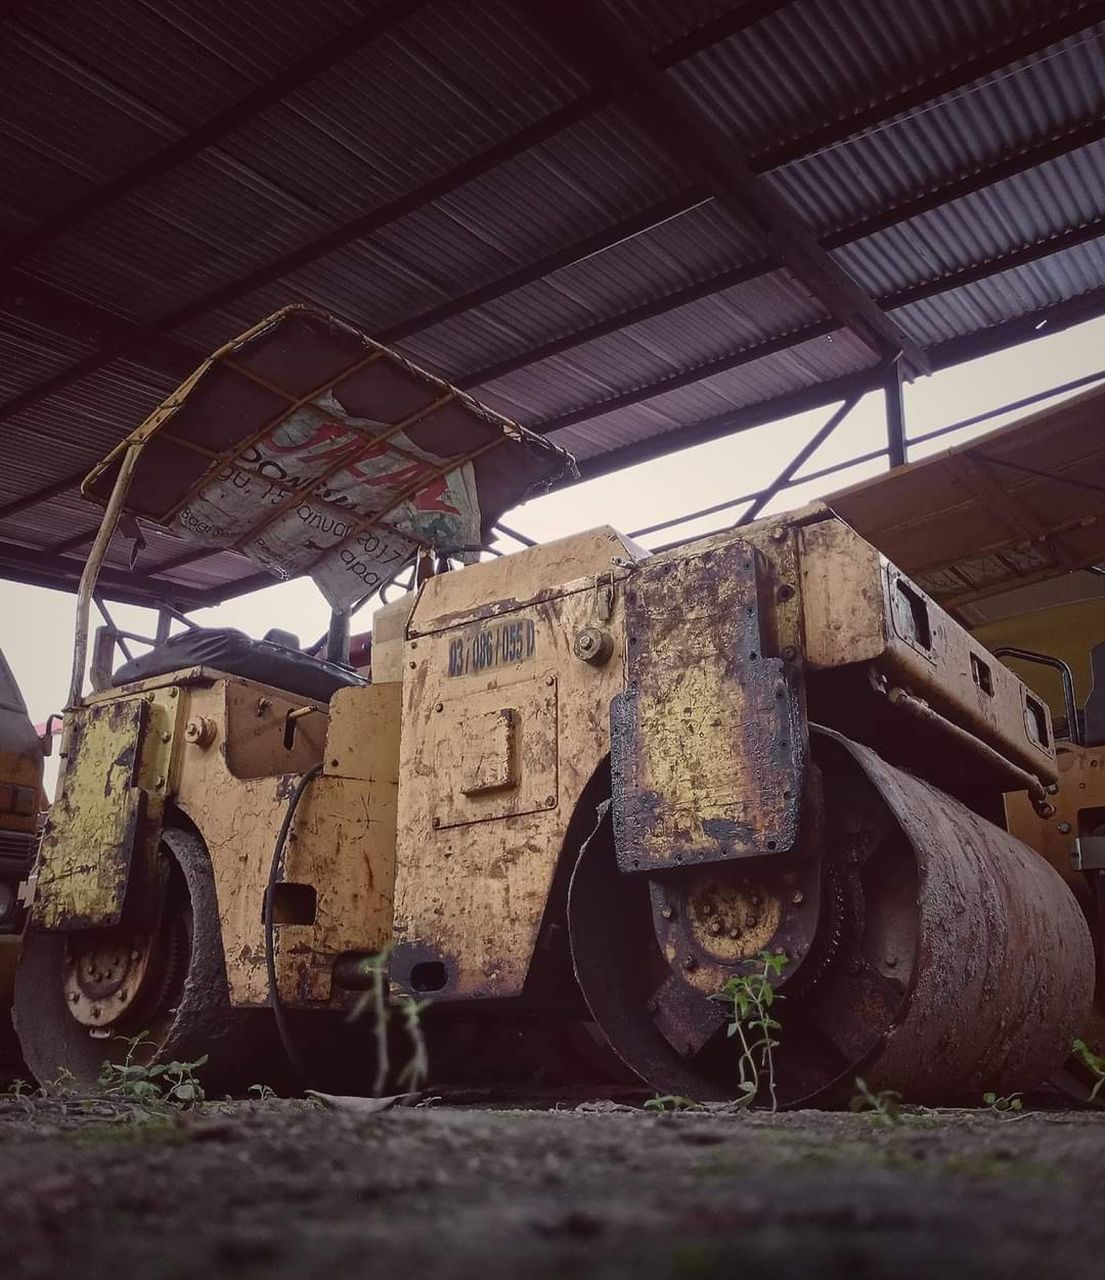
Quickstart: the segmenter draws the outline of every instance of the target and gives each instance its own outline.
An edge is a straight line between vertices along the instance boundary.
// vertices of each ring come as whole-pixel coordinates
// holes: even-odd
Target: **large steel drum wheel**
[[[839,1103],[854,1093],[857,1075],[875,1089],[896,1089],[912,1102],[977,1103],[988,1088],[1004,1094],[1037,1086],[1062,1063],[1090,1005],[1094,958],[1085,921],[1064,881],[1042,858],[952,798],[887,764],[865,747],[823,729],[814,733],[814,753],[823,779],[825,819],[821,838],[805,857],[762,857],[652,875],[619,871],[608,817],[579,855],[569,894],[569,928],[576,976],[596,1022],[623,1061],[657,1091],[711,1101],[738,1097],[740,1040],[728,1034],[727,1006],[713,998],[728,978],[754,972],[764,952],[785,954],[772,1013],[781,1024],[774,1056],[774,1100],[781,1106]]]
[[[207,1088],[228,1090],[248,1084],[249,1060],[241,1051],[249,1034],[251,1017],[230,1008],[213,873],[203,840],[188,830],[165,828],[160,852],[170,863],[168,889],[160,921],[150,933],[118,928],[55,932],[28,931],[16,976],[13,1018],[26,1064],[41,1084],[62,1080],[82,1088],[95,1083],[105,1060],[143,1062],[209,1059],[199,1074]]]

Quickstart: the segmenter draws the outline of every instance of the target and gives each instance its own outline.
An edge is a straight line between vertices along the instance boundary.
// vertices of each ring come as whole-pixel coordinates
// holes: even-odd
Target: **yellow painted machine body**
[[[43,843],[32,920],[42,932],[149,927],[159,908],[155,851],[163,824],[185,822],[201,835],[213,868],[231,1006],[255,1008],[269,1000],[262,919],[266,877],[288,798],[306,770],[321,765],[296,810],[274,899],[275,961],[280,997],[291,1008],[326,1008],[346,998],[332,983],[335,962],[390,947],[393,988],[451,1001],[519,996],[525,988],[562,858],[595,816],[587,801],[612,752],[611,706],[627,696],[640,747],[631,761],[637,792],[662,797],[662,818],[640,836],[644,859],[712,863],[789,849],[803,838],[804,789],[809,783],[807,716],[835,724],[912,768],[920,764],[958,794],[1052,782],[1056,762],[1047,706],[879,554],[824,508],[815,507],[651,556],[606,527],[436,577],[377,615],[370,687],[338,691],[328,707],[237,677],[200,667],[94,694],[66,719],[63,786]],[[736,658],[726,640],[737,616],[747,621]],[[642,669],[635,647],[648,635],[650,665]],[[765,766],[764,744],[784,748]]]
[[[23,921],[17,899],[19,886],[29,872],[37,841],[37,830],[40,812],[44,806],[43,787],[44,753],[13,675],[4,657],[0,653],[0,934],[16,932]]]

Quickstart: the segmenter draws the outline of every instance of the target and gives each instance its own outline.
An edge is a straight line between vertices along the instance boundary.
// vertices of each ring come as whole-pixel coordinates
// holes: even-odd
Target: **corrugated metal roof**
[[[1104,309],[1105,27],[1099,0],[901,0],[695,0],[675,6],[660,0],[374,0],[110,1],[75,9],[29,0],[0,27],[0,163],[8,180],[0,197],[0,404],[10,464],[0,479],[0,571],[70,581],[80,566],[81,509],[60,486],[141,422],[190,364],[280,305],[305,300],[333,311],[575,451],[592,471],[836,395],[878,379],[896,332],[916,366],[927,348],[941,365],[1010,340],[1010,322],[1047,312],[1050,328]],[[211,558],[174,574],[179,600],[214,599],[247,575],[238,556]],[[164,535],[151,539],[130,579],[139,595],[174,550]],[[807,267],[810,252],[843,269],[842,297]],[[797,252],[791,222],[822,243]]]

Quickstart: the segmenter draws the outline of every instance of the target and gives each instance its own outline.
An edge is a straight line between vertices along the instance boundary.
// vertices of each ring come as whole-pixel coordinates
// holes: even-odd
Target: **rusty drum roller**
[[[719,1101],[737,1093],[737,1041],[725,1035],[728,1007],[713,997],[728,976],[749,972],[761,951],[783,951],[787,958],[777,981],[776,1095],[780,1105],[840,1102],[854,1092],[857,1075],[873,1089],[895,1089],[911,1102],[976,1104],[987,1089],[1006,1094],[1036,1087],[1063,1063],[1091,1001],[1094,957],[1086,923],[1062,877],[1033,851],[937,788],[887,764],[873,751],[826,729],[811,734],[824,797],[822,825],[812,846],[796,856],[755,858],[649,876],[627,876],[617,869],[609,820],[603,820],[579,857],[570,892],[569,921],[576,972],[594,1018],[624,1062],[657,1091]]]

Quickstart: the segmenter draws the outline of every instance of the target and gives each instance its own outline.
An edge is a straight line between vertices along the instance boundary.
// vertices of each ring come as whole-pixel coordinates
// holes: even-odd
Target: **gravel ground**
[[[308,1101],[209,1102],[185,1112],[146,1111],[128,1102],[0,1099],[4,1220],[0,1249],[5,1276],[102,1278],[386,1275],[391,1278],[574,1276],[820,1278],[965,1276],[978,1279],[1101,1276],[1105,1242],[1100,1183],[1105,1169],[1105,1114],[1037,1113],[1005,1118],[986,1112],[908,1113],[894,1126],[865,1114],[657,1114],[606,1102],[550,1111],[449,1106],[403,1107],[371,1115]]]

